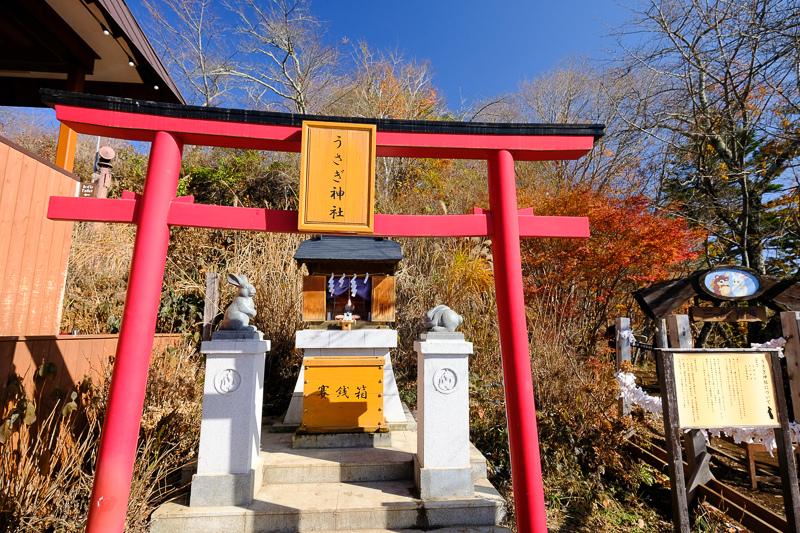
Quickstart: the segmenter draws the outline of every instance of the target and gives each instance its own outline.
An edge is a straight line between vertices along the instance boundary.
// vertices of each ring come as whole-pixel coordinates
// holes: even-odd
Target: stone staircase
[[[510,533],[509,529],[499,526],[506,514],[505,501],[486,479],[486,460],[472,445],[471,460],[476,495],[469,499],[421,501],[414,480],[414,458],[416,451],[417,436],[415,430],[393,430],[391,447],[360,448],[292,449],[293,433],[270,433],[270,423],[265,423],[261,441],[260,468],[255,477],[256,488],[253,502],[244,506],[192,507],[177,502],[164,504],[152,515],[151,533],[269,533],[353,531],[367,533],[433,530],[442,533]]]

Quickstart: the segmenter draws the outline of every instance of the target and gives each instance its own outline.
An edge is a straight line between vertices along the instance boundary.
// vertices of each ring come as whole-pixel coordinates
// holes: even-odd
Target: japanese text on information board
[[[768,353],[727,353],[674,353],[675,385],[680,428],[751,427],[779,427]]]

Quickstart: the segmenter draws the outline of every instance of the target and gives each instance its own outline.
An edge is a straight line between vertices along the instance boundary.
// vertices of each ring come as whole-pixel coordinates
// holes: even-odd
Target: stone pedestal
[[[263,400],[265,354],[270,348],[270,341],[264,341],[260,332],[216,332],[212,341],[202,342],[201,353],[206,354],[206,370],[197,473],[191,485],[190,506],[246,505],[252,501],[255,487],[260,486],[256,465],[259,457]]]
[[[320,329],[309,329],[296,332],[296,348],[303,348],[305,357],[332,356],[340,357],[347,356],[379,356],[384,358],[384,412],[388,424],[406,424],[406,418],[399,395],[391,362],[390,349],[397,347],[397,331],[387,329],[363,329],[348,331]],[[302,423],[304,371],[302,366],[294,389],[292,399],[283,422],[287,426],[298,426]]]
[[[473,351],[473,344],[465,341],[462,333],[429,333],[413,344],[418,356],[418,376],[417,453],[415,461],[415,479],[422,500],[435,500],[467,498],[474,496],[474,489],[469,449],[469,402],[468,357]]]

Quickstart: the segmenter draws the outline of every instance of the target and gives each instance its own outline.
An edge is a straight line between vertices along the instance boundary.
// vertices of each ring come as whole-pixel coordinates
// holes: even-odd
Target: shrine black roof
[[[360,236],[341,236],[323,235],[301,242],[293,258],[299,263],[323,261],[356,261],[389,262],[398,263],[403,257],[400,243],[380,237]]]
[[[605,134],[605,126],[601,124],[552,124],[530,123],[493,123],[434,120],[381,119],[375,118],[308,115],[288,113],[182,105],[86,94],[57,90],[41,89],[41,100],[49,106],[62,105],[108,110],[121,112],[142,113],[165,117],[214,120],[218,121],[293,126],[300,127],[305,120],[326,121],[360,124],[375,124],[378,132],[406,132],[496,135],[553,136],[593,136],[596,140]]]

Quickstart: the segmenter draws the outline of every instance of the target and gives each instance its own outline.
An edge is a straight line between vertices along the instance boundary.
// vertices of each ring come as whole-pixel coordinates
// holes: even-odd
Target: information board
[[[770,362],[768,353],[724,352],[700,353],[695,352],[683,353],[675,351],[673,357],[679,428],[752,427],[779,427]]]
[[[374,233],[374,189],[376,138],[376,126],[370,125],[304,121],[302,129],[301,167],[300,197],[298,227],[301,231]]]
[[[681,533],[691,533],[689,507],[694,497],[698,496],[704,484],[712,480],[708,467],[712,457],[704,445],[699,452],[695,441],[703,436],[691,429],[742,427],[772,428],[781,476],[781,486],[787,518],[786,527],[780,530],[800,533],[800,493],[786,403],[778,349],[747,349],[657,348],[656,354],[663,405],[664,429],[673,513],[674,531]],[[686,477],[681,442],[682,436],[690,471]]]

